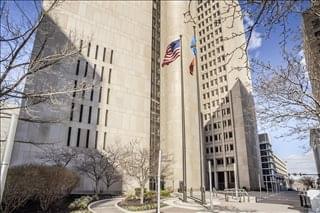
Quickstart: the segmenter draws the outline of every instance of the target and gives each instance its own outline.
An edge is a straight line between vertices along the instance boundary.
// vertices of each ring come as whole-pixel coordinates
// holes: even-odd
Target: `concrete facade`
[[[241,16],[241,10],[237,1],[198,1],[197,11],[197,15],[199,62],[201,97],[201,111],[203,115],[204,148],[205,152],[205,162],[211,161],[212,174],[214,187],[218,189],[232,188],[235,187],[235,177],[234,164],[235,162],[238,176],[237,180],[239,187],[249,189],[257,189],[259,186],[259,173],[262,179],[260,164],[260,156],[258,144],[255,110],[252,93],[251,74],[249,69],[245,68],[247,58],[246,57],[239,45],[245,42],[243,23]],[[230,4],[235,7],[236,19],[230,18]],[[234,34],[238,34],[241,36],[233,37]]]
[[[75,48],[81,51],[81,56],[68,58],[50,68],[46,72],[27,79],[25,91],[43,91],[48,88],[64,90],[89,83],[94,86],[91,90],[72,92],[55,97],[56,103],[41,103],[20,112],[21,117],[36,117],[42,120],[55,121],[54,123],[29,123],[19,122],[16,136],[16,140],[27,141],[33,143],[15,143],[12,161],[13,165],[28,163],[40,163],[38,157],[42,150],[42,146],[49,144],[104,150],[109,146],[124,145],[135,139],[144,147],[157,150],[160,146],[163,151],[173,156],[173,175],[165,180],[165,187],[171,187],[177,191],[182,177],[181,124],[180,80],[180,58],[160,71],[160,61],[168,44],[183,34],[183,54],[184,66],[188,67],[192,57],[189,45],[192,34],[192,27],[184,24],[183,13],[188,8],[188,2],[178,1],[110,1],[67,1],[60,4],[48,15],[46,25],[41,26],[37,34],[33,53],[35,54],[39,45],[38,43],[49,30],[51,35],[46,51],[52,52],[69,43]],[[195,77],[188,76],[187,71],[184,77],[185,94],[187,161],[187,188],[200,189],[200,168],[198,124],[196,98],[196,84]],[[111,191],[128,191],[138,185],[129,178],[124,176],[121,184],[112,185]],[[92,190],[92,183],[83,177],[77,191],[82,192]]]
[[[314,153],[314,157],[316,165],[317,173],[320,174],[320,129],[311,129],[310,132],[310,145]]]

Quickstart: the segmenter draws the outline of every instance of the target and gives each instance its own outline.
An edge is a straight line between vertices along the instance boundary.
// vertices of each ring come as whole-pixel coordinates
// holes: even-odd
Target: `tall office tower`
[[[244,32],[241,16],[241,11],[240,7],[236,1],[203,1],[199,0],[197,8],[197,13],[199,61],[199,71],[201,75],[201,99],[203,119],[204,144],[207,162],[211,160],[212,176],[214,187],[218,189],[231,188],[235,187],[235,178],[238,182],[238,186],[242,188],[253,189],[258,188],[260,170],[260,157],[258,144],[255,111],[254,103],[252,93],[252,88],[250,71],[244,67],[247,59],[243,49],[237,48],[241,44],[245,43],[245,35],[234,37],[235,34],[240,34]],[[229,14],[235,10],[236,15],[232,19]],[[234,169],[234,164],[236,164],[236,175]]]
[[[314,13],[317,11],[320,11],[320,1],[312,1],[311,8],[303,13],[303,27],[304,49],[304,53],[307,67],[312,88],[312,92],[315,99],[320,104],[320,62],[319,64],[320,58],[320,19],[319,14]],[[320,139],[319,128],[315,128],[310,130],[310,144],[314,152],[314,156],[318,173],[320,173]],[[316,106],[316,110],[320,118],[320,106]]]
[[[38,120],[56,121],[52,123],[29,123],[19,122],[15,141],[33,142],[31,143],[15,143],[12,158],[12,165],[38,162],[43,147],[47,144],[104,150],[110,146],[125,145],[132,141],[136,141],[143,147],[150,149],[151,153],[157,153],[159,147],[173,158],[172,168],[173,172],[172,176],[165,178],[165,186],[177,189],[182,178],[182,165],[180,73],[180,58],[160,71],[160,61],[169,43],[178,38],[181,33],[183,37],[183,63],[186,68],[192,59],[189,43],[192,35],[192,27],[184,24],[183,13],[188,8],[188,2],[180,1],[154,1],[64,1],[48,14],[46,23],[40,26],[36,36],[33,55],[37,53],[41,41],[45,35],[50,35],[44,54],[52,53],[68,44],[81,51],[80,56],[67,58],[51,67],[47,71],[28,78],[26,82],[25,91],[64,91],[68,88],[90,85],[95,86],[87,90],[54,96],[55,103],[44,102],[37,104],[21,111],[20,116],[24,118],[34,114]],[[190,75],[186,72],[184,76],[186,121],[187,175],[187,186],[196,189],[200,187],[198,128],[197,112],[196,101],[196,84],[195,77]],[[109,189],[114,191],[129,190],[138,185],[125,174],[122,181],[114,185]],[[92,184],[83,176],[77,191],[92,191]],[[151,177],[149,186],[154,189],[154,178]],[[151,154],[149,160],[157,160],[157,155]],[[43,3],[48,4],[48,0]]]

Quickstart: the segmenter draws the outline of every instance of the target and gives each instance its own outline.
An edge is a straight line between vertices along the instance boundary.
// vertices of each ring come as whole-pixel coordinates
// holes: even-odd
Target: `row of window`
[[[82,72],[80,71],[82,70],[81,67],[81,60],[78,60],[77,63],[75,75],[81,75]],[[84,65],[83,73],[83,77],[87,77],[88,76],[89,68],[88,69],[89,63],[87,62],[85,62]],[[95,64],[94,63],[91,75],[93,80],[95,80],[96,76],[96,73],[98,73],[97,65]],[[100,77],[99,81],[103,82],[104,78],[105,67],[103,65],[101,68]],[[111,83],[111,78],[112,70],[110,67],[109,70],[108,83]]]
[[[211,135],[205,137],[205,142],[210,143],[208,142],[213,142],[213,138],[215,142],[216,141],[221,141],[222,137],[222,136],[221,132],[220,134],[214,134],[213,136]],[[233,132],[231,131],[227,132],[224,132],[223,137],[224,135],[224,139],[232,139],[233,137]]]
[[[219,45],[219,43],[223,42],[223,37],[221,36],[215,39],[216,40],[208,41],[206,43],[206,39],[204,36],[203,41],[204,44],[201,46],[200,44],[200,53],[206,53],[207,51],[207,47],[208,49],[209,50],[212,46],[212,48]]]
[[[79,111],[79,116],[78,120],[75,120],[74,117],[75,105],[73,102],[71,106],[70,121],[77,121],[81,123],[82,122],[88,122],[86,123],[91,124],[92,122],[92,106],[89,106],[88,109],[88,114],[87,119],[84,119],[83,116],[83,112],[85,107],[82,103],[80,106]],[[100,123],[100,108],[97,109],[96,120],[96,124],[99,125]],[[104,125],[107,126],[108,120],[108,110],[105,110]]]
[[[218,86],[218,79],[220,83],[225,82],[227,82],[227,75],[222,75],[224,76],[220,76],[219,78],[216,78],[210,81],[211,86]],[[209,82],[206,82],[202,84],[202,86],[203,90],[208,89],[209,89]]]
[[[94,51],[94,59],[98,60],[99,56],[99,45],[97,45],[94,47],[96,48],[92,47],[92,45],[90,41],[87,45],[86,52],[86,56],[89,57],[90,57],[90,56],[92,52],[93,51]],[[101,56],[102,61],[105,62],[106,60],[106,52],[107,50],[104,46]],[[109,63],[112,64],[113,60],[113,50],[111,50],[110,54]],[[80,40],[80,53],[84,52],[83,51],[83,40]],[[91,50],[93,49],[95,50]]]
[[[226,152],[230,152],[234,150],[234,148],[233,144],[225,144],[224,147],[224,151]],[[222,148],[223,146],[221,145],[219,146],[215,146],[215,153],[220,153],[222,152]],[[206,147],[206,152],[207,154],[212,153],[213,153],[213,147],[208,147],[207,149]]]
[[[90,136],[90,129],[86,129],[76,128],[69,127],[68,129],[67,142],[67,146],[70,146],[71,144],[71,135],[74,128],[77,132],[76,139],[76,147],[82,147],[89,148],[89,142],[91,137]],[[103,134],[103,149],[107,148],[106,147],[106,140],[107,134],[105,131]],[[95,143],[94,147],[97,148],[97,144],[99,133],[98,131],[95,131]],[[80,144],[80,141],[83,141],[83,134],[85,134],[84,139],[85,137],[85,144]]]
[[[213,126],[213,129],[220,129],[221,127],[221,122],[216,122],[212,125],[210,122],[209,124],[205,126],[204,130],[207,131],[211,131]],[[222,121],[223,127],[231,126],[232,125],[231,120],[232,119],[227,119],[229,120],[224,120]]]
[[[90,90],[86,89],[86,85],[84,82],[82,85],[78,85],[78,81],[76,79],[74,82],[74,87],[73,98],[75,98],[78,92],[76,91],[81,90],[81,98],[84,99],[85,99],[86,95],[86,91],[89,92],[90,92],[90,101],[94,101],[94,95],[96,90],[95,89],[93,85]],[[103,91],[104,91],[102,86],[100,86],[98,92],[98,101],[100,104],[103,95]],[[109,104],[110,90],[110,88],[107,89],[106,100],[106,104]],[[79,87],[82,88],[84,89],[79,89]]]
[[[199,5],[197,9],[198,13],[199,13],[203,11],[204,11],[207,15],[210,8],[210,10],[209,15],[211,11],[210,5],[208,4],[212,3],[213,5],[212,4],[212,9],[215,10],[217,8],[219,8],[219,4],[218,1],[215,5],[214,2],[214,0],[209,1],[205,1],[199,0],[198,3]],[[205,4],[202,4],[203,3]]]
[[[220,94],[225,93],[223,92],[228,92],[228,87],[227,85],[225,86],[220,87]],[[219,89],[215,89],[211,91],[211,97],[214,97],[215,95],[218,96],[219,94]],[[210,92],[205,93],[203,95],[203,99],[205,100],[206,98],[210,98]]]
[[[217,70],[216,68],[211,70],[208,72],[203,73],[202,76],[202,80],[208,79],[209,77],[209,73],[210,75],[211,76],[216,75],[219,73],[217,72],[218,70],[220,74],[222,71],[226,71],[226,65],[221,65],[223,66],[219,66]],[[215,83],[217,84],[218,82],[216,81]],[[225,79],[226,81],[226,77],[224,77]]]

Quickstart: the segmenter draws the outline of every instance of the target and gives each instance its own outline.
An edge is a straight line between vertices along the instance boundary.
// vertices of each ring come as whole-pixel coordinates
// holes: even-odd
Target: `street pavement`
[[[300,203],[298,193],[293,191],[285,191],[275,194],[268,194],[268,196],[262,195],[263,199],[256,203],[249,203],[229,202],[225,202],[223,198],[224,196],[213,197],[213,211],[208,211],[209,204],[208,204],[206,208],[198,204],[191,200],[186,204],[181,201],[177,198],[170,199],[164,202],[170,205],[160,210],[164,213],[194,213],[217,212],[221,213],[240,212],[278,213],[288,213],[309,212],[304,209],[300,207]],[[108,201],[96,205],[93,209],[95,213],[117,213],[126,212],[119,209],[114,205],[120,200],[119,199]],[[150,212],[156,212],[154,211],[147,211]],[[207,204],[209,201],[207,199]]]

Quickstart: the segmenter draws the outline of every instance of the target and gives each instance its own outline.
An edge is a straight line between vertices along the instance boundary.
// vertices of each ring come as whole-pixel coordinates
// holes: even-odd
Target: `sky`
[[[280,137],[283,133],[288,131],[288,130],[279,126],[274,126],[274,128],[270,129],[263,128],[258,120],[258,125],[259,133],[265,132],[269,135],[274,153],[287,163],[289,173],[316,173],[316,169],[312,150],[310,150],[309,141],[309,133],[306,133],[306,137],[303,139],[298,139],[295,137]],[[276,66],[282,64],[282,58],[279,44],[281,28],[277,26],[269,38],[264,38],[263,33],[263,29],[258,29],[254,31],[249,46],[249,55],[253,57]],[[297,32],[302,26],[302,16],[299,14],[295,14],[290,17],[289,22],[289,27]],[[293,46],[297,41],[293,37],[288,40],[288,46]],[[245,17],[245,22],[251,22],[253,21]],[[301,52],[302,62],[306,63]],[[253,74],[253,80],[254,78],[254,72]]]
[[[315,163],[314,162],[312,150],[306,150],[302,147],[309,147],[309,139],[308,135],[304,140],[299,140],[293,137],[281,138],[277,137],[288,130],[276,126],[274,129],[265,129],[262,131],[268,133],[272,144],[274,153],[278,155],[283,160],[287,162],[288,169],[289,173],[316,173]],[[282,63],[279,44],[280,36],[279,34],[280,30],[277,26],[269,39],[263,38],[263,29],[258,29],[253,32],[251,42],[249,45],[249,55],[252,57],[258,58],[266,62],[269,62],[274,65],[278,65]],[[37,16],[33,1],[17,1],[19,6],[20,6],[32,20]],[[290,17],[290,27],[293,29],[299,29],[302,25],[302,18],[299,13]],[[15,15],[19,13],[13,1],[8,1],[10,7],[15,8],[11,11]],[[253,20],[248,19],[244,21],[249,23]],[[258,129],[262,129],[258,122]],[[293,43],[293,40],[288,41]]]

